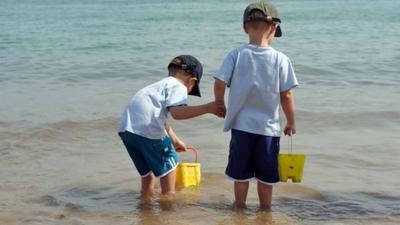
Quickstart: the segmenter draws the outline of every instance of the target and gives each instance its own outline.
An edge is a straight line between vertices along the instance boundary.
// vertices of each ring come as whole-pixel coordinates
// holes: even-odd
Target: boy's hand
[[[218,108],[215,102],[210,102],[206,104],[207,112],[210,113],[211,113],[218,116]]]
[[[287,124],[284,129],[284,134],[287,135],[292,136],[292,135],[296,134],[296,129],[295,125],[293,125]]]
[[[218,117],[225,118],[226,114],[226,109],[224,101],[216,101],[215,103],[217,107],[217,114],[216,114]]]
[[[179,140],[176,140],[173,144],[177,152],[182,152],[186,151],[186,147],[187,148],[185,144],[185,143],[178,139]]]

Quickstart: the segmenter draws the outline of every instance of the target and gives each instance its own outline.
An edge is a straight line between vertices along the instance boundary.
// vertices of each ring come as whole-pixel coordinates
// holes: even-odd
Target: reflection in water
[[[261,211],[256,214],[256,218],[254,220],[255,223],[253,224],[274,224],[273,217],[271,212],[263,211]]]
[[[249,224],[260,225],[293,225],[297,224],[296,222],[285,215],[280,213],[260,210],[253,211],[249,210],[237,211],[235,210],[230,213],[224,219],[216,224],[223,225],[232,225],[230,224],[237,225]]]
[[[138,198],[138,202],[135,213],[136,215],[135,221],[139,224],[143,225],[166,224],[176,225],[183,224],[189,224],[190,220],[185,222],[185,218],[182,218],[182,213],[185,212],[185,207],[187,207],[184,202],[176,198],[176,196],[166,196],[158,195],[160,196],[146,197],[142,197]]]
[[[135,220],[136,224],[142,224],[146,225],[161,224],[173,225],[180,224],[204,224],[235,225],[251,224],[260,225],[290,225],[297,224],[284,214],[259,209],[253,206],[245,209],[236,209],[231,202],[220,203],[214,202],[203,202],[199,198],[197,203],[192,199],[193,195],[186,195],[178,192],[176,196],[164,196],[160,195],[151,197],[139,197],[135,212]]]
[[[150,198],[140,197],[137,205],[137,209],[135,214],[137,215],[137,223],[140,224],[147,225],[158,224],[162,224],[162,221],[160,215],[155,209],[156,209],[153,204],[153,199]]]

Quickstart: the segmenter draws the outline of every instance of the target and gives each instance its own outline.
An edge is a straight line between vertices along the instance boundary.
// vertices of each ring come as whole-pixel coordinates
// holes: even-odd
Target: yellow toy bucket
[[[279,171],[280,182],[288,182],[286,181],[291,178],[292,182],[298,183],[301,182],[303,176],[303,172],[305,160],[306,158],[305,154],[293,154],[292,151],[292,138],[290,135],[290,149],[289,153],[285,154],[284,153],[280,153],[278,157]]]
[[[194,154],[195,158],[195,162],[193,163],[179,163],[176,170],[176,185],[179,186],[184,187],[193,186],[197,186],[200,184],[201,178],[201,170],[200,163],[198,163],[198,152],[194,147],[189,147],[186,149],[190,151]]]

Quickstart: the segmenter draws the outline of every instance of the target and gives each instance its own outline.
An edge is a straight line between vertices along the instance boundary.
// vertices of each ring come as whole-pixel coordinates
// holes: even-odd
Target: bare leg
[[[235,201],[235,207],[238,208],[244,208],[246,207],[246,203],[247,195],[249,187],[249,181],[241,182],[235,181],[234,183]]]
[[[170,194],[174,194],[175,192],[176,171],[176,170],[174,170],[172,171],[163,177],[160,178],[160,182],[162,194],[165,195]]]
[[[264,184],[258,181],[257,188],[260,204],[260,209],[267,210],[268,210],[271,208],[272,196],[273,185]]]
[[[152,195],[155,181],[155,178],[152,172],[148,176],[144,177],[141,178],[142,187],[141,188],[141,194],[146,197],[150,197]]]

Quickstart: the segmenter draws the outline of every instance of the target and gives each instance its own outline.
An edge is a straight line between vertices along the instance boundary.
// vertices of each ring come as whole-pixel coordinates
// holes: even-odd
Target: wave
[[[400,111],[387,111],[365,112],[318,112],[299,110],[296,113],[296,118],[298,125],[306,130],[313,129],[337,129],[350,128],[354,129],[369,128],[400,128]],[[45,139],[55,138],[64,135],[74,133],[95,131],[100,132],[117,132],[119,117],[106,117],[102,118],[89,120],[66,120],[57,122],[37,124],[29,121],[16,121],[10,122],[0,121],[0,137],[6,138],[17,135],[22,135],[26,138]],[[214,119],[209,119],[209,117],[202,117],[195,120],[190,120],[183,122],[189,126],[196,126],[200,129],[221,129],[223,120],[216,124]],[[187,132],[186,125],[181,128]]]
[[[353,129],[366,128],[400,128],[400,111],[387,111],[365,112],[347,112],[343,113],[329,112],[314,112],[298,110],[297,114],[297,118],[298,124],[306,129],[338,129],[349,128]]]
[[[29,121],[18,121],[10,122],[0,121],[0,135],[10,135],[29,134],[31,138],[50,138],[55,137],[61,134],[75,133],[79,131],[102,130],[115,130],[115,133],[118,126],[118,122],[119,118],[106,117],[99,119],[75,121],[70,120],[66,120],[52,123],[48,123],[36,124]]]

